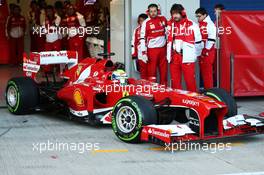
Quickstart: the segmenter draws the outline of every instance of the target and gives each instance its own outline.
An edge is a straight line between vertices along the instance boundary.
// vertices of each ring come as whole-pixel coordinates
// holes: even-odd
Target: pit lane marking
[[[124,153],[129,152],[128,149],[111,149],[107,150],[94,150],[93,149],[92,154],[101,153]]]

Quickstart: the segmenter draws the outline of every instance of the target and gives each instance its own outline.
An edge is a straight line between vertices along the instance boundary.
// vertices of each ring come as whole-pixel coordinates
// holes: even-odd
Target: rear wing
[[[40,53],[34,52],[30,53],[29,58],[28,55],[24,53],[23,60],[23,69],[25,76],[30,77],[34,79],[36,75],[39,71],[41,66],[48,65],[60,65],[64,64],[67,65],[68,69],[70,69],[76,65],[78,64],[78,53],[74,51],[50,51],[46,52],[38,52]]]

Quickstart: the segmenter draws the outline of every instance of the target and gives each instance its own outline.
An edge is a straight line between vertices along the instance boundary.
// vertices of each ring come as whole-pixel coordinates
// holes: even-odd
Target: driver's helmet
[[[112,80],[114,81],[118,81],[122,86],[127,85],[128,76],[127,75],[125,71],[120,69],[116,70],[112,73]]]

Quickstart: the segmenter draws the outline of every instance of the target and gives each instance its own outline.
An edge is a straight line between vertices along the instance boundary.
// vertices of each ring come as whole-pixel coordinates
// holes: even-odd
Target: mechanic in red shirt
[[[148,11],[149,18],[144,21],[141,28],[140,40],[140,44],[139,55],[142,55],[142,61],[144,61],[148,66],[148,77],[149,79],[156,78],[157,74],[157,67],[159,68],[160,78],[160,83],[167,86],[167,72],[166,49],[166,31],[167,21],[165,17],[163,16],[158,15],[159,8],[157,4],[149,4],[147,13]]]
[[[167,35],[168,33],[167,54],[167,59],[170,64],[170,71],[172,84],[172,88],[178,89],[182,89],[182,71],[183,73],[186,84],[187,90],[195,92],[197,91],[196,82],[195,67],[195,63],[197,59],[199,48],[201,53],[202,43],[202,39],[200,31],[198,25],[189,19],[187,17],[184,7],[180,4],[174,4],[171,9],[171,20],[168,21],[168,30]]]
[[[142,62],[142,55],[139,55],[139,52],[138,52],[140,44],[140,36],[142,24],[148,17],[146,14],[140,14],[138,17],[138,25],[136,29],[135,29],[133,33],[132,44],[132,59],[135,60],[136,60],[136,65],[137,63],[139,67],[139,71],[140,73],[141,79],[147,79],[148,77],[147,62],[146,64],[143,60]]]
[[[20,7],[16,5],[13,10],[13,12],[8,18],[6,24],[6,36],[9,40],[10,44],[10,52],[11,64],[17,64],[21,63],[23,59],[24,45],[24,39],[26,28],[26,21],[24,17],[20,14],[22,12],[21,11]]]
[[[35,30],[40,26],[40,10],[38,5],[36,1],[31,1],[30,8],[31,9],[28,14],[28,18],[30,31],[31,51],[33,52],[37,52],[39,50],[38,45],[38,39],[39,35],[38,34]]]
[[[79,59],[83,59],[84,39],[84,33],[83,34],[79,33],[79,31],[83,32],[85,31],[85,29],[86,23],[84,18],[83,15],[76,11],[75,7],[72,5],[68,5],[67,7],[66,14],[65,23],[69,30],[68,37],[68,45],[67,43],[68,48],[66,48],[70,51],[77,51],[78,53],[78,57]],[[82,28],[84,29],[81,29]]]
[[[200,30],[202,35],[202,39],[204,44],[204,49],[203,47],[202,53],[199,59],[201,74],[204,84],[204,88],[207,89],[213,88],[213,67],[215,59],[216,50],[215,45],[217,33],[216,27],[207,12],[204,8],[200,8],[195,11],[199,24]]]
[[[54,6],[47,6],[45,15],[46,14],[43,26],[45,27],[46,31],[46,37],[45,50],[48,51],[60,51],[61,49],[61,42],[59,34],[59,27],[61,22],[61,18],[56,14],[55,15],[55,11],[53,7]]]

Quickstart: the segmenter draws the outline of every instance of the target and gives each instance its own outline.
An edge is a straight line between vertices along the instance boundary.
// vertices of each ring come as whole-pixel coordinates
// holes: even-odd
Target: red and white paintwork
[[[107,124],[111,124],[111,111],[118,101],[125,96],[140,95],[147,99],[152,100],[155,105],[167,98],[171,101],[170,105],[165,107],[178,108],[178,107],[194,110],[198,116],[197,123],[199,129],[199,133],[195,133],[186,125],[154,125],[144,126],[141,135],[141,140],[146,141],[153,137],[168,143],[178,141],[203,140],[251,134],[258,134],[264,132],[264,121],[259,118],[240,115],[232,117],[226,120],[224,118],[228,110],[226,105],[222,102],[216,100],[198,93],[168,88],[153,82],[145,80],[138,80],[131,78],[128,79],[129,90],[113,91],[109,92],[110,88],[114,89],[118,85],[116,81],[110,80],[115,67],[111,60],[99,60],[95,58],[88,58],[83,60],[77,64],[77,56],[76,52],[61,51],[63,52],[51,52],[31,53],[29,59],[25,58],[23,67],[26,76],[34,78],[41,65],[56,64],[68,64],[68,69],[63,72],[62,77],[68,79],[67,83],[57,93],[58,99],[66,102],[72,114],[79,117],[99,116],[101,122]],[[217,121],[217,135],[209,135],[205,134],[205,120],[213,110]],[[104,101],[97,99],[98,94],[104,94]],[[151,88],[143,88],[140,93],[136,87],[153,87]]]
[[[238,136],[249,135],[264,134],[264,120],[253,117],[250,117],[242,115],[238,115],[224,120],[220,123],[219,128],[220,133],[216,135],[206,136],[202,133],[198,134],[194,132],[186,125],[177,125],[179,124],[171,125],[152,125],[144,126],[141,135],[141,141],[150,141],[150,138],[155,138],[160,140],[168,144],[175,142],[185,142],[203,140],[218,139]],[[201,125],[200,128],[201,130]]]

